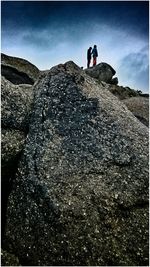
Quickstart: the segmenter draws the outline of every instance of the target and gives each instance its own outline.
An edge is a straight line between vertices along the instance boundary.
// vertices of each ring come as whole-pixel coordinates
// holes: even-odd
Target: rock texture
[[[104,85],[98,83],[72,62],[69,62],[63,65],[59,65],[51,69],[47,74],[43,74],[35,86],[35,98],[30,125],[23,156],[20,163],[13,189],[9,197],[7,213],[7,221],[5,241],[9,250],[15,253],[22,265],[28,265],[47,266],[51,265],[102,266],[137,266],[148,265],[148,142],[148,129],[136,119],[123,103],[110,93]]]
[[[3,77],[2,76],[1,83],[1,100],[2,104],[1,109],[2,120],[1,118],[2,132],[2,179],[6,176],[6,172],[10,177],[12,172],[12,168],[16,168],[15,164],[17,155],[19,155],[23,147],[25,141],[25,137],[28,132],[30,118],[33,101],[33,90],[32,86],[28,85],[14,85]],[[9,168],[10,166],[11,164],[11,168]]]
[[[14,255],[10,253],[6,252],[8,251],[2,250],[1,253],[1,266],[21,266],[19,263],[19,262],[18,258]]]
[[[22,150],[24,142],[25,142],[25,133],[17,130],[2,129],[1,140],[2,140],[1,144],[1,148],[2,172],[2,177],[9,173],[9,176],[11,176],[12,170],[12,168],[14,168],[16,161],[16,159]],[[10,169],[11,166],[11,171]],[[6,174],[5,172],[6,170]]]
[[[118,78],[113,78],[112,80],[112,78],[116,73],[116,72],[109,64],[105,63],[103,63],[103,62],[93,67],[86,69],[85,70],[86,74],[87,74],[92,77],[98,79],[99,81],[103,81],[110,84],[117,84],[118,82]]]
[[[40,73],[40,72],[37,67],[32,64],[28,61],[20,58],[8,56],[4,54],[1,54],[1,74],[8,80],[15,84],[34,84],[34,83],[37,79]]]
[[[2,119],[1,124],[2,122],[2,127],[7,128],[15,129],[23,131],[28,131],[29,120],[32,107],[33,99],[33,87],[30,85],[25,84],[21,85],[15,85],[10,82],[3,77],[2,76],[1,83],[1,99],[2,103],[1,110]]]
[[[118,97],[119,100],[127,99],[129,98],[142,96],[140,97],[144,96],[143,95],[137,91],[128,87],[126,87],[115,85],[111,85],[104,83],[102,83],[105,88],[107,87],[107,91],[108,90],[113,94]]]
[[[123,101],[123,102],[128,108],[135,116],[136,117],[143,123],[148,127],[149,125],[149,98],[143,97],[132,97],[132,98],[124,100]]]
[[[28,133],[29,123],[32,106],[33,100],[33,86],[24,84],[20,85],[15,85],[10,82],[3,77],[1,79],[1,113],[2,117],[1,122],[2,129],[1,140],[1,193],[2,205],[1,204],[2,228],[2,240],[4,234],[6,215],[7,204],[8,196],[10,193],[13,179],[14,179],[18,164],[24,145],[27,133]]]

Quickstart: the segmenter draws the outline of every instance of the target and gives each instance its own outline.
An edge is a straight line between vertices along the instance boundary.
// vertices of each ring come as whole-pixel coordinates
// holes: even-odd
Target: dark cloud
[[[147,35],[149,29],[148,26],[148,2],[144,1],[101,1],[45,1],[3,1],[2,4],[2,29],[9,28],[14,29],[14,30],[27,28],[28,29],[32,28],[39,29],[49,26],[49,28],[64,26],[71,25],[77,26],[89,23],[94,25],[96,22],[100,23],[104,22],[107,24],[115,25],[115,27],[120,27],[132,30],[132,31],[136,30],[136,34]]]

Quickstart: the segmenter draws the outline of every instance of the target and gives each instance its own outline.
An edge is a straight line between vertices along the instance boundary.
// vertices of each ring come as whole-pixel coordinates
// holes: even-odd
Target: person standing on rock
[[[92,51],[92,47],[89,47],[88,51],[87,49],[87,68],[91,67],[90,66],[91,59]]]
[[[98,55],[97,47],[95,44],[92,51],[93,57],[93,65],[94,67],[97,63],[97,59]]]

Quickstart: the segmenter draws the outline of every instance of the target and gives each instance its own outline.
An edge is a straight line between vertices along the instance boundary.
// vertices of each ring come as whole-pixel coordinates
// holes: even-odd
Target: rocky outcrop
[[[109,64],[105,63],[104,64],[103,62],[93,67],[86,69],[85,68],[85,73],[89,75],[89,76],[94,78],[98,80],[99,81],[103,81],[110,84],[117,84],[118,82],[118,78],[113,78],[112,80],[112,78],[116,73],[116,72]]]
[[[115,77],[111,79],[111,84],[116,85],[118,84],[118,79],[119,78]]]
[[[148,129],[136,119],[123,103],[110,93],[104,85],[98,83],[73,63],[69,62],[52,68],[47,74],[43,74],[35,86],[35,98],[29,130],[24,151],[8,202],[6,234],[5,239],[9,251],[17,255],[21,264],[42,266],[55,265],[108,266],[121,265],[133,266],[148,265],[148,154]]]
[[[15,176],[17,170],[18,164],[24,145],[27,133],[28,133],[29,123],[32,106],[33,100],[33,86],[24,84],[22,85],[15,85],[10,82],[3,77],[1,79],[1,113],[2,117],[1,122],[2,129],[1,140],[1,187],[2,191],[1,195],[2,203],[1,208],[2,214],[1,212],[2,220],[2,240],[4,234],[7,204],[8,197],[11,190],[13,180]]]
[[[5,229],[6,217],[6,213],[8,197],[11,191],[12,185],[13,180],[17,171],[18,163],[24,144],[25,140],[25,133],[17,130],[7,129],[8,130],[2,129],[1,138],[1,220],[1,230],[2,244],[3,242],[3,237]]]
[[[2,127],[7,128],[9,128],[19,130],[26,132],[28,131],[29,122],[30,116],[33,100],[33,87],[30,85],[22,84],[24,85],[15,85],[10,82],[3,77],[2,76],[1,83],[1,98],[2,104],[1,111],[2,119],[1,124],[2,122]]]
[[[17,130],[9,129],[2,129],[1,138],[2,142],[1,143],[1,147],[2,173],[2,177],[7,175],[9,171],[9,177],[11,176],[12,172],[12,168],[14,168],[16,161],[16,159],[22,150],[24,142],[25,142],[25,133]],[[11,171],[10,169],[11,167]],[[6,170],[6,174],[5,172]]]
[[[34,84],[34,83],[37,79],[40,73],[39,69],[28,61],[21,58],[14,57],[8,56],[4,54],[1,54],[1,73],[6,79],[15,84]]]
[[[127,99],[123,100],[123,102],[128,108],[135,116],[136,117],[143,123],[148,127],[149,125],[149,98],[143,97],[134,97]]]
[[[1,83],[1,100],[2,104],[1,109],[2,120],[1,118],[2,132],[2,176],[5,180],[6,172],[8,177],[11,176],[12,168],[16,168],[15,164],[17,156],[21,152],[23,145],[25,141],[25,136],[27,135],[28,131],[31,112],[32,107],[33,103],[33,87],[29,85],[14,85],[3,77],[2,76]],[[9,168],[10,166],[11,164],[11,168]]]
[[[1,72],[4,77],[8,80],[12,82],[14,84],[32,84],[30,85],[34,84],[34,81],[25,73],[21,72],[14,68],[7,65],[2,65],[2,70]]]
[[[135,90],[130,88],[131,87],[126,87],[115,85],[110,85],[105,83],[101,83],[105,86],[103,87],[107,87],[108,90],[113,94],[120,100],[127,99],[132,97],[136,97],[143,96],[142,94]]]
[[[15,175],[15,173],[17,169],[18,158],[20,157],[20,154],[22,151],[25,140],[25,133],[17,130],[7,129],[8,130],[2,129],[1,138],[1,172],[2,192],[2,197],[3,201],[4,201],[5,198],[6,197],[10,181],[12,180]],[[4,203],[5,202],[3,202],[2,203],[2,207]]]

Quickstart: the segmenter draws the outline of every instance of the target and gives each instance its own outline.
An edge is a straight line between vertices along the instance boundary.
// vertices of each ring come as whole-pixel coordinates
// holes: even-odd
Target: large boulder
[[[105,266],[123,266],[148,265],[149,252],[148,247],[148,136],[148,128],[140,123],[124,104],[123,104],[105,88],[87,75],[74,64],[70,62],[63,65],[57,66],[43,76],[36,85],[35,96],[35,102],[23,157],[20,163],[13,189],[9,197],[7,216],[7,223],[5,241],[8,246],[8,250],[17,255],[21,264],[31,266],[62,266]]]
[[[117,78],[113,78],[112,80],[112,78],[116,73],[116,71],[108,64],[103,62],[93,67],[91,67],[87,69],[85,69],[86,74],[87,74],[92,77],[99,80],[99,81],[103,81],[107,83],[117,84],[118,83],[118,79]]]
[[[136,117],[143,123],[148,127],[149,125],[149,98],[143,97],[134,97],[127,99],[123,100],[123,102],[128,108],[135,116]]]
[[[25,133],[17,130],[9,129],[2,129],[1,138],[1,216],[2,220],[1,227],[1,231],[2,243],[5,229],[6,219],[6,213],[8,197],[10,193],[12,185],[12,182],[15,176],[16,170],[17,172],[18,163],[21,153],[22,152],[25,140]]]
[[[3,54],[1,54],[1,74],[8,80],[15,84],[34,84],[34,83],[37,79],[40,73],[39,69],[28,61],[24,59],[10,56]]]
[[[9,170],[9,164],[13,169],[15,164],[16,159],[22,150],[24,142],[25,142],[25,133],[17,130],[9,129],[2,129],[1,138],[1,150],[2,170],[5,169],[7,174]],[[10,175],[11,171],[9,174]],[[3,172],[2,173],[3,175]]]
[[[7,128],[15,129],[27,132],[29,124],[30,116],[32,108],[34,94],[32,85],[23,84],[21,85],[15,85],[10,82],[3,77],[2,76],[1,83],[1,103],[2,101],[1,110],[2,119],[1,124],[2,122],[2,127]]]
[[[15,85],[8,81],[3,77],[1,79],[1,113],[2,117],[1,122],[2,127],[1,142],[1,184],[2,192],[1,196],[2,202],[1,208],[2,224],[2,241],[3,243],[3,238],[5,226],[5,222],[7,203],[8,197],[11,190],[12,182],[15,176],[17,170],[18,162],[21,156],[21,153],[23,149],[27,133],[28,133],[29,123],[30,117],[33,101],[33,86],[24,84],[20,85]]]
[[[22,151],[25,140],[26,137],[24,132],[16,130],[10,129],[2,129],[1,138],[1,159],[2,181],[7,182],[7,176],[9,180],[9,177],[10,179],[13,174],[14,176],[14,168],[16,171],[17,161],[18,163],[18,158],[20,155],[21,151]]]

